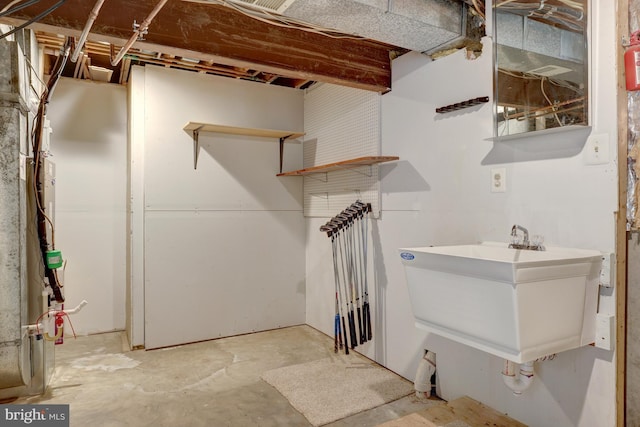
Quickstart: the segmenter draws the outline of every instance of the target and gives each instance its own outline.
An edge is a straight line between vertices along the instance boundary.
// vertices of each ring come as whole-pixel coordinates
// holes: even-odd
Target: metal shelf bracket
[[[200,147],[199,144],[199,133],[203,126],[200,126],[192,130],[193,143],[194,159],[194,170],[197,169],[197,165]]]
[[[293,136],[294,135],[287,135],[279,138],[279,167],[280,165],[279,173],[282,173],[283,169],[283,165],[284,145],[285,141],[289,138]]]

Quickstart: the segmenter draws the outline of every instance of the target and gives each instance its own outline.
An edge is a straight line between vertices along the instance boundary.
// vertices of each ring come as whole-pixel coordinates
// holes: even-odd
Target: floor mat
[[[263,373],[262,378],[274,387],[301,413],[315,426],[320,426],[400,398],[413,393],[413,384],[405,379],[363,357],[352,352],[350,355],[338,355],[301,364],[276,369]]]

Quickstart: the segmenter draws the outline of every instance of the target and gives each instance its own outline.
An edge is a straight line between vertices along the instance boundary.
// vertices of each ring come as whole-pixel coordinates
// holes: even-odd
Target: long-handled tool
[[[366,335],[369,340],[373,339],[368,291],[367,270],[367,266],[368,254],[367,250],[368,238],[368,230],[369,214],[373,208],[370,203],[365,204],[360,202],[355,203],[362,208],[361,233],[363,256],[362,255],[363,263],[363,295],[364,300],[363,304],[363,308],[365,320],[365,327],[367,331]]]
[[[358,319],[360,345],[367,341],[365,330],[366,328],[365,324],[366,320],[363,309],[364,295],[363,279],[362,256],[362,251],[360,235],[361,212],[353,205],[343,211],[350,215],[353,225],[350,234],[352,253],[352,262],[353,266],[356,295],[356,303]]]
[[[351,266],[349,262],[346,231],[349,226],[348,218],[339,215],[334,218],[334,220],[339,222],[342,226],[339,232],[341,244],[339,246],[341,263],[343,274],[343,281],[346,298],[345,299],[348,303],[348,311],[347,313],[349,328],[351,349],[357,347],[357,343],[355,326],[354,307],[354,301],[352,289],[352,273]]]
[[[338,353],[338,350],[343,348],[343,341],[346,343],[345,324],[340,301],[340,283],[337,260],[336,235],[339,227],[328,224],[320,227],[320,231],[326,232],[327,236],[331,238],[334,276],[335,290],[335,309],[336,311],[334,319],[334,352]],[[345,353],[348,354],[348,345],[345,345]],[[342,320],[342,328],[341,325],[340,320]]]
[[[336,252],[340,254],[338,263],[339,267],[339,295],[342,300],[341,307],[344,307],[347,318],[347,323],[349,327],[349,337],[352,343],[352,349],[353,347],[353,324],[351,315],[350,317],[349,294],[347,286],[348,280],[348,273],[345,266],[343,249],[344,243],[344,228],[347,226],[345,222],[337,218],[333,218],[328,224],[337,228],[336,237],[337,235],[336,242],[337,250]],[[346,331],[347,331],[343,315],[343,329],[345,336],[345,347],[349,347],[349,342],[346,338]]]
[[[338,352],[344,342],[345,353],[349,354],[349,345],[353,348],[373,338],[368,290],[367,268],[368,221],[371,204],[365,204],[358,200],[320,227],[320,231],[325,232],[331,238],[335,285],[336,311],[334,319],[334,351]],[[347,340],[347,324],[349,331]],[[347,317],[347,322],[345,322],[345,312]]]

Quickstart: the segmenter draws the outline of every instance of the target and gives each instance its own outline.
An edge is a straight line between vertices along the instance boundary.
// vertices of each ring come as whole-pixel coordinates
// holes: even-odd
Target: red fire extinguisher
[[[630,44],[628,49],[624,55],[626,82],[626,90],[631,91],[640,90],[640,30],[633,33],[630,38]]]

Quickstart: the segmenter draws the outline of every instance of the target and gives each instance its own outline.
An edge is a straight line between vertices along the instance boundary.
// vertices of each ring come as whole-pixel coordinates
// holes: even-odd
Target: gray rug
[[[320,426],[398,399],[414,392],[413,383],[355,353],[348,355],[338,355],[301,364],[280,368],[265,372],[262,378],[276,389],[301,413],[315,426]]]

